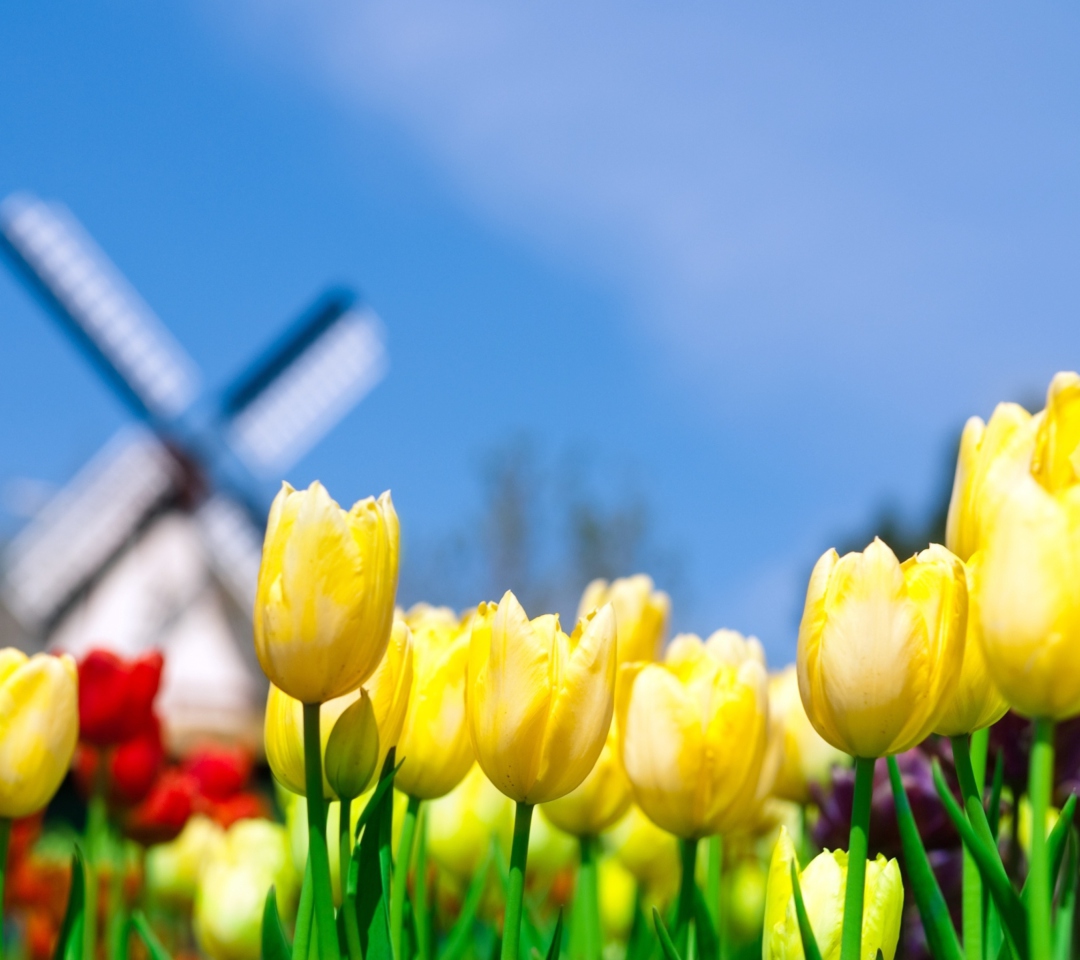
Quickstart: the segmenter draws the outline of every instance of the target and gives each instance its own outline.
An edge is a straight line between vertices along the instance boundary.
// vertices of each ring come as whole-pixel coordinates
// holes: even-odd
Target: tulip
[[[769,718],[770,740],[769,751],[775,755],[771,761],[775,770],[771,791],[775,797],[801,804],[809,803],[811,797],[810,785],[827,783],[833,766],[849,763],[848,756],[824,740],[811,724],[799,695],[797,671],[795,665],[791,665],[769,677]]]
[[[380,750],[378,726],[371,698],[362,688],[359,698],[346,708],[336,721],[326,743],[324,771],[325,780],[335,795],[349,803],[362,794],[375,773]]]
[[[195,894],[202,866],[214,857],[218,848],[224,843],[225,831],[209,817],[197,815],[190,818],[177,838],[171,842],[153,845],[146,851],[145,864],[146,888],[154,898],[183,905],[191,903]]]
[[[644,814],[636,804],[632,804],[626,815],[611,829],[608,836],[614,856],[634,876],[647,898],[654,903],[663,910],[678,890],[680,865],[678,843],[673,835],[663,830]]]
[[[428,853],[436,864],[460,882],[467,883],[479,868],[490,848],[493,837],[503,850],[505,855],[509,855],[513,821],[513,807],[508,798],[494,787],[478,764],[474,764],[461,783],[445,796],[430,802],[425,808]]]
[[[29,658],[16,648],[0,649],[0,818],[8,820],[27,816],[43,808],[56,792],[71,762],[78,736],[78,676],[74,660],[70,657],[39,654]]]
[[[127,660],[108,650],[96,649],[89,652],[79,664],[79,735],[82,740],[99,747],[113,746],[131,739],[143,731],[152,722],[153,706],[160,684],[164,660],[159,652],[151,651],[139,657]]]
[[[168,769],[158,777],[146,798],[124,814],[123,823],[126,834],[145,844],[159,843],[171,840],[178,836],[194,810],[198,794],[198,783],[193,777],[177,769]]]
[[[390,637],[398,574],[399,524],[389,493],[357,502],[347,513],[333,501],[317,481],[305,491],[296,491],[286,483],[275,499],[268,518],[254,612],[255,647],[260,664],[273,685],[304,704],[323,703],[358,689],[373,673],[383,657]]]
[[[405,722],[413,676],[413,647],[411,633],[403,621],[396,621],[393,626],[391,639],[382,662],[364,688],[370,697],[378,729],[379,751],[374,770],[380,771],[390,748],[397,745]],[[303,733],[303,705],[275,686],[271,686],[266,710],[264,736],[268,763],[277,781],[294,793],[306,796]],[[363,695],[359,687],[320,706],[320,732],[323,756],[335,725],[346,709]],[[324,768],[323,780],[324,798],[338,800],[338,794],[327,780]]]
[[[492,782],[517,804],[502,958],[516,960],[529,831],[533,805],[566,796],[586,778],[603,748],[612,718],[616,647],[616,622],[609,604],[581,619],[570,638],[560,630],[558,616],[542,616],[530,621],[512,593],[508,591],[498,605],[482,604],[472,625],[467,680],[466,704],[470,733],[477,760]]]
[[[792,865],[796,867],[808,918],[823,960],[836,960],[841,954],[843,904],[848,868],[848,854],[842,850],[822,852],[800,871],[795,850],[786,830],[782,830],[772,855],[767,885],[762,960],[790,960],[805,956],[796,913],[791,875]],[[885,960],[894,960],[899,935],[904,894],[898,863],[879,854],[875,860],[866,862],[864,892],[867,908],[862,917],[859,958],[871,960],[880,952]]]
[[[295,907],[298,878],[291,861],[285,828],[264,820],[244,820],[233,825],[226,834],[223,842],[201,871],[194,906],[194,928],[200,948],[214,960],[259,960],[261,953],[261,934],[264,905],[269,889],[274,886],[279,912],[288,917]]]
[[[693,635],[681,635],[673,641],[662,664],[632,663],[620,668],[617,718],[622,761],[638,805],[657,825],[681,838],[692,839],[727,832],[745,823],[754,809],[756,788],[766,746],[767,680],[758,644],[725,633],[710,639],[709,646]]]
[[[877,538],[863,553],[850,553],[841,558],[831,549],[818,560],[811,576],[798,641],[798,675],[802,700],[811,723],[828,743],[856,757],[872,758],[902,752],[920,743],[935,728],[947,704],[947,696],[959,680],[963,660],[967,612],[966,576],[963,564],[945,548],[936,544],[901,564],[887,545]]]
[[[576,837],[597,837],[616,823],[628,810],[632,801],[631,789],[618,756],[617,726],[613,723],[601,753],[591,771],[582,783],[570,793],[541,807],[542,814],[559,829]]]
[[[215,744],[203,746],[187,758],[183,769],[197,781],[200,795],[209,800],[224,803],[243,791],[251,774],[252,758],[249,752],[242,747]]]
[[[579,605],[578,615],[579,619],[608,603],[613,606],[617,627],[617,657],[619,663],[641,660],[657,660],[665,638],[670,612],[670,599],[665,592],[654,590],[653,580],[646,575],[640,575],[608,581],[601,579],[594,580],[586,587]]]

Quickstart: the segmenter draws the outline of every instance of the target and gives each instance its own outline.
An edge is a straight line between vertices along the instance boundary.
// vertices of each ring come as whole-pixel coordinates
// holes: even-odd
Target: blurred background
[[[470,605],[513,587],[531,612],[557,608],[570,619],[586,580],[647,570],[673,596],[673,629],[707,633],[723,625],[760,636],[774,665],[792,658],[807,573],[826,547],[861,547],[878,531],[908,554],[939,534],[962,422],[1007,398],[1035,407],[1053,372],[1077,367],[1080,240],[1080,13],[1066,5],[907,4],[899,11],[840,2],[810,9],[794,4],[595,4],[198,2],[23,6],[5,10],[0,44],[0,197],[21,190],[68,208],[190,359],[205,397],[219,396],[331,285],[354,289],[379,341],[369,379],[334,423],[282,471],[244,474],[251,515],[266,507],[282,475],[298,487],[318,477],[341,503],[391,488],[404,528],[401,600]],[[131,406],[33,295],[10,255],[0,267],[0,494],[0,536],[11,542],[133,418]],[[244,638],[244,601],[224,590],[214,617]],[[157,582],[177,582],[167,559]]]

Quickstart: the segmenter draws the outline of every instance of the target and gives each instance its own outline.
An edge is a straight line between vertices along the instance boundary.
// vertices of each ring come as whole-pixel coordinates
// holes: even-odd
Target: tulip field
[[[4,954],[27,960],[159,960],[202,956],[217,960],[524,960],[565,957],[575,960],[866,960],[929,956],[939,960],[1063,960],[1075,956],[1080,839],[1074,820],[1080,766],[1080,375],[1061,373],[1037,415],[1003,402],[987,422],[972,417],[962,434],[945,540],[903,558],[877,538],[861,552],[823,554],[809,578],[795,664],[769,669],[759,640],[728,630],[669,638],[670,599],[644,574],[586,585],[575,624],[521,605],[512,592],[461,613],[431,605],[397,606],[400,525],[389,493],[341,509],[318,482],[301,491],[283,484],[268,518],[253,619],[255,652],[269,682],[263,742],[272,781],[255,776],[258,758],[233,745],[206,745],[181,758],[167,758],[154,704],[164,663],[156,652],[129,661],[101,649],[82,658],[0,650],[0,839]]]

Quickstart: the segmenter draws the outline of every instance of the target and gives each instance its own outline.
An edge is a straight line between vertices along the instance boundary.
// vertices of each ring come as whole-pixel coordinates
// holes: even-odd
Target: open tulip
[[[643,573],[634,576],[610,581],[598,579],[588,584],[580,601],[578,613],[579,619],[608,603],[612,605],[615,615],[618,642],[617,657],[619,663],[641,660],[654,660],[658,658],[666,635],[670,611],[670,599],[666,593],[655,590],[653,580]]]
[[[902,752],[920,743],[937,725],[962,668],[967,614],[966,574],[962,562],[945,548],[936,544],[901,564],[887,545],[877,538],[861,553],[850,553],[841,558],[831,549],[819,559],[812,573],[798,639],[798,672],[801,697],[810,721],[825,740],[854,757],[872,758]]]
[[[320,729],[323,756],[338,718],[361,696],[370,696],[378,731],[379,750],[374,769],[380,771],[390,748],[397,745],[405,720],[413,674],[413,654],[411,633],[403,621],[395,621],[384,658],[366,685],[322,704],[320,710]],[[306,795],[303,737],[303,704],[272,685],[266,707],[264,736],[268,763],[276,779],[295,794]],[[327,779],[324,768],[324,798],[335,800],[340,798]]]
[[[12,819],[27,816],[42,809],[55,794],[71,762],[78,736],[78,676],[74,660],[68,655],[57,657],[41,653],[31,657],[14,648],[0,649],[0,818]]]
[[[317,481],[305,491],[296,491],[286,483],[275,499],[268,518],[254,613],[255,648],[260,664],[273,685],[305,704],[322,703],[358,689],[372,674],[381,661],[390,636],[398,574],[399,524],[389,493],[359,501],[347,512],[335,503]]]
[[[704,643],[694,635],[681,635],[671,642],[664,663],[631,663],[620,667],[617,701],[621,758],[639,806],[657,825],[686,840],[727,832],[743,824],[753,812],[756,788],[766,746],[767,680],[759,645],[727,632]]]
[[[762,960],[800,960],[805,956],[796,912],[791,875],[792,866],[796,866],[809,922],[823,960],[838,960],[840,955],[844,892],[848,870],[848,854],[842,850],[822,852],[800,871],[796,852],[786,829],[782,829],[772,856],[767,885]],[[863,912],[859,956],[864,960],[872,960],[880,954],[886,960],[894,960],[899,935],[904,894],[898,863],[879,854],[876,859],[866,863],[864,894],[866,908]]]
[[[160,685],[164,661],[160,652],[151,651],[136,658],[126,659],[108,650],[94,649],[89,652],[78,665],[79,683],[79,734],[81,739],[97,747],[115,746],[141,734],[152,721],[153,704]]]

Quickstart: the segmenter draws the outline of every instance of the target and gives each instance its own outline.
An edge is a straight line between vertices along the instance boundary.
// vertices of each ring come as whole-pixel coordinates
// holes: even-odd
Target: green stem
[[[429,960],[431,955],[430,944],[431,940],[430,917],[428,906],[427,841],[427,817],[426,813],[419,818],[417,839],[416,872],[414,883],[414,916],[415,920],[418,956],[419,960]]]
[[[856,757],[855,762],[855,782],[848,851],[848,866],[842,932],[840,960],[861,960],[861,936],[866,864],[875,759]]]
[[[699,839],[680,839],[681,867],[681,876],[676,915],[675,934],[676,945],[683,956],[688,956],[689,934],[693,913],[696,884],[695,872]]]
[[[340,802],[339,833],[339,878],[340,882],[343,924],[349,960],[363,960],[355,900],[355,895],[350,896],[348,890],[348,881],[353,849],[351,823],[351,814],[352,798],[343,797]]]
[[[339,954],[329,864],[326,827],[327,823],[326,807],[324,798],[320,730],[320,704],[303,704],[305,766],[309,845],[308,852],[311,870],[314,904],[314,916],[320,960],[337,960]]]
[[[984,916],[984,893],[978,868],[970,851],[964,846],[962,866],[962,920],[963,946],[966,960],[983,960]],[[973,797],[981,806],[989,730],[985,728],[971,735],[970,750],[967,735],[958,735],[951,738],[957,770],[965,803]]]
[[[299,900],[293,941],[292,960],[307,960],[313,922],[313,888],[311,874],[311,862],[309,857],[304,874]]]
[[[508,885],[500,960],[519,960],[519,946],[524,887],[529,838],[533,809],[533,805],[518,801],[516,808]]]
[[[393,954],[395,958],[402,958],[402,932],[407,882],[417,818],[421,800],[417,797],[409,796],[406,812],[403,820],[397,855],[392,876],[390,907],[390,923]]]
[[[715,929],[719,936],[721,913],[720,907],[723,849],[722,839],[718,834],[709,838],[707,846],[706,895],[705,893],[706,904]]]
[[[1052,788],[1054,757],[1054,722],[1049,719],[1035,719],[1035,733],[1030,760],[1028,789],[1032,815],[1032,837],[1029,885],[1031,897],[1028,903],[1030,960],[1050,960],[1052,944],[1051,902],[1053,890],[1047,853],[1046,822]]]
[[[88,805],[86,828],[87,854],[85,868],[84,957],[88,960],[95,960],[97,941],[97,923],[99,894],[98,869],[102,855],[103,839],[107,831],[108,824],[105,795],[106,755],[103,751],[99,756],[98,767]]]
[[[602,942],[599,906],[599,895],[597,865],[597,855],[598,841],[596,837],[584,836],[579,839],[580,849],[580,861],[575,894],[575,925],[580,925],[582,932],[582,948],[584,960],[599,960],[602,953]]]

